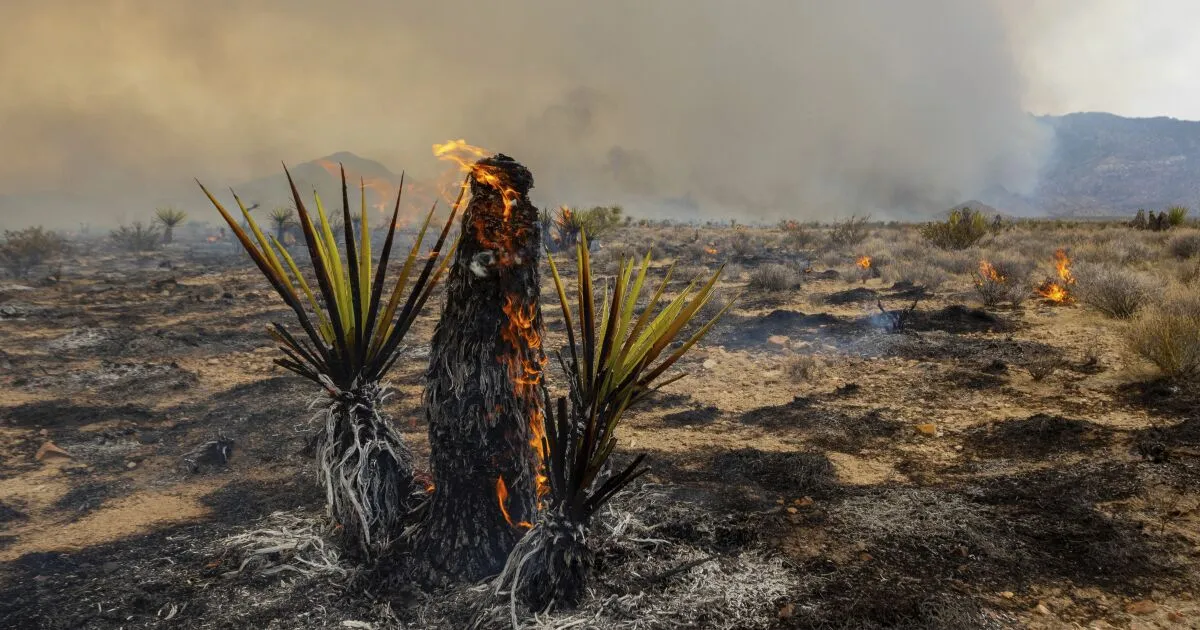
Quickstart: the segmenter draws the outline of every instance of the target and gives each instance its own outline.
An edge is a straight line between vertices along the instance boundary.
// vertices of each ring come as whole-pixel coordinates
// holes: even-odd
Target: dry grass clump
[[[1200,255],[1200,231],[1189,231],[1175,235],[1167,242],[1167,250],[1175,257],[1181,259],[1188,259]]]
[[[1146,305],[1126,330],[1126,343],[1135,354],[1156,366],[1166,376],[1175,378],[1190,377],[1200,374],[1200,291],[1195,287],[1177,287],[1165,295],[1161,302]]]
[[[983,256],[981,251],[975,248],[964,250],[935,250],[926,253],[925,261],[951,275],[968,275],[973,273],[978,269],[979,261]]]
[[[1123,319],[1131,317],[1150,300],[1156,284],[1145,276],[1129,269],[1110,264],[1084,265],[1074,273],[1077,280],[1077,295],[1082,302],[1110,317]]]
[[[771,292],[779,292],[789,290],[798,286],[801,281],[800,274],[790,266],[774,263],[758,266],[750,275],[749,288],[754,291]]]
[[[905,260],[887,268],[884,277],[891,282],[907,282],[917,286],[921,286],[930,291],[936,291],[948,281],[949,276],[945,270],[925,262]]]
[[[824,370],[824,366],[822,362],[814,356],[810,354],[797,354],[789,357],[786,361],[784,368],[785,374],[792,380],[797,382],[814,380],[820,376]]]
[[[974,272],[974,286],[985,307],[993,307],[1006,303],[1016,307],[1029,296],[1031,290],[1030,278],[1035,265],[1029,261],[1011,256],[997,256],[990,260],[984,259],[979,261]]]

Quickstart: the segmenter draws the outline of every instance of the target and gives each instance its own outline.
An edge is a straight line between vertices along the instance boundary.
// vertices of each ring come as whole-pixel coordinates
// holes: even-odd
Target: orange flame
[[[505,520],[511,527],[521,527],[527,529],[532,528],[532,524],[524,521],[518,522],[514,524],[508,512],[507,508],[508,490],[502,476],[498,476],[496,484],[496,493],[500,509]]]
[[[515,395],[523,400],[530,411],[529,425],[531,446],[537,459],[536,490],[539,499],[549,491],[548,479],[544,473],[546,456],[544,419],[540,407],[540,386],[542,382],[542,368],[548,360],[542,351],[542,340],[536,328],[536,304],[523,305],[515,293],[505,294],[505,303],[502,309],[507,318],[500,335],[512,350],[498,358],[507,365]],[[521,195],[508,185],[502,171],[496,167],[477,163],[481,159],[491,156],[491,152],[458,139],[433,145],[433,153],[437,158],[457,164],[460,172],[467,173],[470,178],[499,192],[503,203],[502,217],[505,225],[498,231],[484,221],[482,213],[477,217],[474,226],[479,244],[496,251],[502,265],[512,264],[517,258],[519,246],[517,239],[526,234],[520,222],[510,223],[513,207]],[[508,492],[502,478],[497,480],[497,494],[506,519],[511,524],[505,503]],[[529,527],[529,523],[518,523],[517,526]]]
[[[1039,295],[1054,303],[1066,304],[1074,301],[1068,287],[1076,282],[1070,270],[1070,260],[1063,248],[1055,251],[1055,264],[1058,280],[1049,280],[1041,284],[1036,290]]]
[[[549,491],[548,480],[544,473],[545,451],[545,433],[544,418],[539,406],[539,387],[542,381],[542,369],[548,359],[540,351],[542,340],[534,325],[534,305],[523,308],[514,295],[508,294],[502,311],[508,316],[508,324],[501,332],[501,338],[513,348],[529,347],[537,358],[530,360],[515,351],[501,358],[508,363],[508,371],[514,385],[515,394],[527,402],[531,412],[529,423],[531,436],[530,443],[537,458],[536,492],[539,499]]]
[[[719,253],[718,249],[714,247],[709,246],[704,248],[704,250],[707,254],[711,255],[715,255]]]
[[[1055,258],[1056,270],[1060,279],[1067,285],[1074,284],[1075,280],[1070,270],[1070,260],[1065,251],[1060,249],[1055,252]]]
[[[463,138],[433,145],[433,154],[440,159],[456,162],[462,172],[471,174],[476,181],[489,186],[500,193],[504,203],[503,216],[506,221],[510,218],[512,208],[519,197],[519,193],[504,184],[499,174],[499,170],[494,167],[477,164],[478,160],[489,156],[490,152],[479,147],[468,144]]]
[[[981,260],[979,266],[979,272],[978,270],[979,279],[977,279],[976,284],[981,284],[985,281],[989,281],[997,283],[1001,283],[1005,282],[1005,277],[997,271],[995,267],[989,262],[985,260]]]
[[[857,266],[861,269],[866,270],[871,267],[871,257],[864,255],[858,258],[856,262]]]

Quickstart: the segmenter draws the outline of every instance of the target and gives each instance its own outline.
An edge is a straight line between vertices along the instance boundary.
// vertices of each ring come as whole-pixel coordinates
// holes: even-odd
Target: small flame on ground
[[[858,258],[856,262],[857,266],[861,269],[865,270],[871,268],[871,257],[864,255]]]
[[[1036,289],[1037,293],[1051,302],[1064,304],[1072,302],[1073,298],[1070,293],[1069,286],[1075,284],[1075,279],[1070,269],[1070,260],[1064,249],[1060,249],[1055,252],[1055,266],[1058,279],[1044,282]]]
[[[716,255],[720,252],[717,248],[709,246],[710,247],[705,247],[705,252],[710,255]]]
[[[215,236],[210,236],[205,240],[210,243],[214,243],[219,241],[221,237]]]

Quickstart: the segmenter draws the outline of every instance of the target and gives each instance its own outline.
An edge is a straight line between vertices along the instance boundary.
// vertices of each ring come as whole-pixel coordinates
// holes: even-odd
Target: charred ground
[[[788,231],[628,227],[606,237],[597,258],[613,268],[620,253],[652,250],[693,277],[728,257],[734,261],[721,291],[741,292],[764,265],[789,265],[797,280],[787,289],[749,293],[683,366],[690,374],[637,411],[621,441],[624,453],[648,452],[655,471],[610,516],[634,532],[603,548],[595,588],[608,621],[639,617],[651,627],[746,627],[930,628],[1196,624],[1200,437],[1193,389],[1141,373],[1121,341],[1121,325],[1082,307],[1034,301],[982,310],[969,276],[985,249],[925,257],[905,252],[911,229],[877,226],[869,239],[853,245],[799,247]],[[328,628],[353,620],[377,627],[462,627],[474,618],[461,593],[375,592],[368,574],[347,582],[327,575],[238,573],[243,560],[221,541],[272,522],[272,514],[318,515],[324,501],[304,451],[312,434],[312,386],[270,364],[276,353],[262,329],[284,311],[230,244],[181,242],[149,255],[100,250],[65,262],[60,280],[0,287],[0,627]],[[433,317],[424,317],[393,374],[389,408],[404,436],[423,458],[427,430],[417,410]],[[1098,257],[1099,227],[1028,230],[1022,254],[1044,265],[1063,244]],[[544,306],[548,350],[562,343],[561,315]],[[854,260],[870,253],[879,271],[863,281]],[[902,271],[919,263],[940,269],[942,280]],[[719,607],[703,598],[712,582],[728,590]],[[547,366],[549,383],[562,383],[553,359]],[[49,441],[71,456],[37,452]],[[892,317],[918,301],[900,327]]]

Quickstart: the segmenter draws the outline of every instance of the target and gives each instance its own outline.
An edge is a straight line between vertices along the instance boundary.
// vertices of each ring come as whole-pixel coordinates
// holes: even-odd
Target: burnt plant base
[[[496,581],[497,593],[507,589],[511,598],[519,601],[533,611],[545,611],[553,607],[574,607],[584,595],[587,582],[595,564],[595,553],[588,545],[585,525],[573,522],[559,511],[547,511],[538,522],[518,543],[510,554],[504,570]]]
[[[337,526],[346,551],[368,560],[377,558],[385,552],[404,527],[406,518],[423,491],[415,483],[412,453],[392,427],[392,423],[379,412],[386,390],[374,383],[338,395],[323,411],[325,423],[315,446],[319,481],[326,491],[327,512]]]

